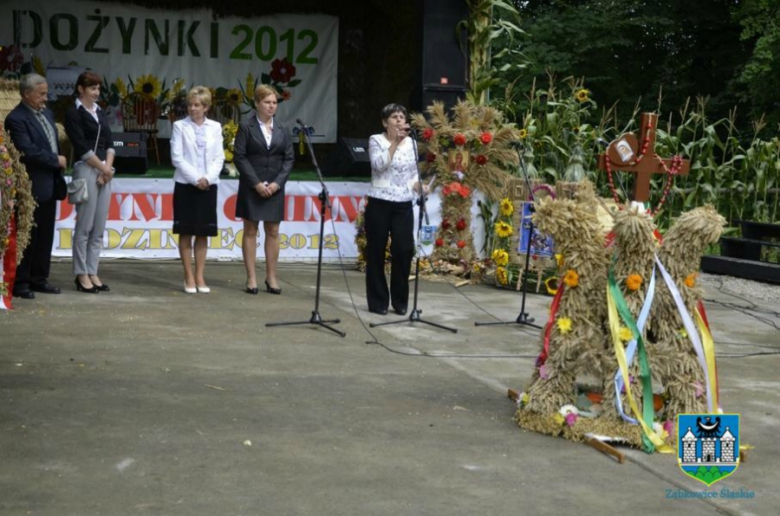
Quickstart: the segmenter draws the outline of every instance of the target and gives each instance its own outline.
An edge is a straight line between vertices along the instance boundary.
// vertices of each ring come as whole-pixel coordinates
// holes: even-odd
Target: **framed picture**
[[[468,167],[469,163],[469,155],[468,151],[460,149],[454,149],[449,152],[448,157],[448,167],[451,172],[456,172],[458,171],[465,172]]]

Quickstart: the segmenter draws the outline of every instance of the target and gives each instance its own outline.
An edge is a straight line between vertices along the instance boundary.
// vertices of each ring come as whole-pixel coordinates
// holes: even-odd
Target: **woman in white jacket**
[[[211,292],[204,279],[204,271],[209,237],[217,236],[217,186],[224,161],[222,125],[205,117],[212,100],[209,88],[197,85],[187,93],[188,117],[174,123],[170,142],[172,162],[175,168],[174,180],[175,184],[173,199],[173,233],[179,235],[179,248],[184,270],[184,291],[189,294]],[[193,237],[194,243],[195,270],[192,269]]]

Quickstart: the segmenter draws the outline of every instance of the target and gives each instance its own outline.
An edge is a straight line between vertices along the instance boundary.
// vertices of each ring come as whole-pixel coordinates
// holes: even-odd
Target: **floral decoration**
[[[567,317],[560,317],[556,322],[559,331],[563,334],[570,332],[572,329],[572,320]]]
[[[503,198],[500,202],[499,206],[500,214],[505,217],[511,217],[514,212],[514,206],[512,201],[508,198]]]
[[[504,267],[499,266],[496,270],[496,279],[500,285],[506,285],[508,282],[508,278],[507,269]]]
[[[693,288],[695,286],[698,275],[698,272],[693,272],[687,276],[684,281],[685,286],[689,288]]]
[[[575,95],[576,100],[580,103],[583,103],[589,100],[590,91],[587,89],[582,88],[577,91]]]
[[[565,285],[571,288],[576,288],[579,284],[579,275],[576,271],[572,269],[568,269],[564,276],[564,280]]]
[[[453,143],[457,146],[463,146],[465,145],[467,141],[465,135],[458,133],[453,136]]]
[[[622,342],[627,342],[632,340],[633,339],[633,335],[631,331],[628,327],[622,326],[621,325],[619,332],[619,337]]]
[[[278,103],[286,102],[293,98],[292,90],[302,82],[301,79],[296,79],[297,70],[293,63],[286,58],[273,60],[271,64],[271,71],[268,73],[262,73],[256,77],[250,72],[247,76],[243,84],[239,84],[243,95],[243,104],[249,108],[247,111],[255,109],[254,96],[254,91],[258,84],[265,84],[275,89],[277,93],[277,99]]]
[[[476,156],[475,160],[478,165],[484,165],[488,162],[488,158],[484,155],[481,154]]]
[[[509,254],[505,250],[501,249],[495,249],[492,254],[492,258],[495,264],[500,267],[505,267],[509,262]]]
[[[631,274],[626,278],[625,283],[627,288],[632,291],[636,291],[640,289],[643,283],[642,277],[638,274]]]
[[[223,137],[223,145],[225,157],[225,161],[228,163],[232,163],[234,158],[234,145],[238,127],[236,123],[232,120],[231,120],[224,124],[222,129]]]
[[[510,237],[513,233],[513,227],[508,223],[503,221],[499,221],[499,222],[495,224],[495,231],[496,235],[500,238],[506,238]]]
[[[491,133],[489,132],[483,132],[480,136],[480,141],[483,145],[487,145],[491,143],[493,138]]]

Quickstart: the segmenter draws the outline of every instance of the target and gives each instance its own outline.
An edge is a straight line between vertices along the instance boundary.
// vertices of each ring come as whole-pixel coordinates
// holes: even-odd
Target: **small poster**
[[[530,252],[532,256],[536,256],[553,257],[553,241],[552,237],[539,232],[535,226],[533,229],[533,234],[531,234],[531,218],[532,214],[531,209],[532,204],[527,202],[523,204],[518,253],[524,254],[528,251],[529,241],[530,239]]]
[[[437,229],[437,225],[422,225],[422,233],[420,241],[423,245],[430,245],[434,242]]]

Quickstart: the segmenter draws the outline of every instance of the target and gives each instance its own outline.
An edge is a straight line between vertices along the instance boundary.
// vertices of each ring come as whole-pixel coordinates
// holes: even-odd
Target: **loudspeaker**
[[[436,100],[443,102],[446,109],[454,106],[458,99],[464,99],[467,88],[468,58],[468,47],[465,30],[456,30],[458,23],[469,18],[468,4],[464,1],[440,0],[423,0],[422,5],[422,35],[421,39],[422,57],[419,74],[420,79],[413,98],[413,108],[421,112]]]
[[[122,132],[120,133],[113,133],[113,145],[115,152],[114,168],[116,169],[116,173],[129,174],[137,174],[142,175],[146,173],[149,167],[147,153],[146,133],[140,132]]]
[[[339,138],[338,144],[336,150],[329,155],[322,169],[323,176],[355,176],[371,178],[371,168],[368,150],[368,139],[352,138]]]

